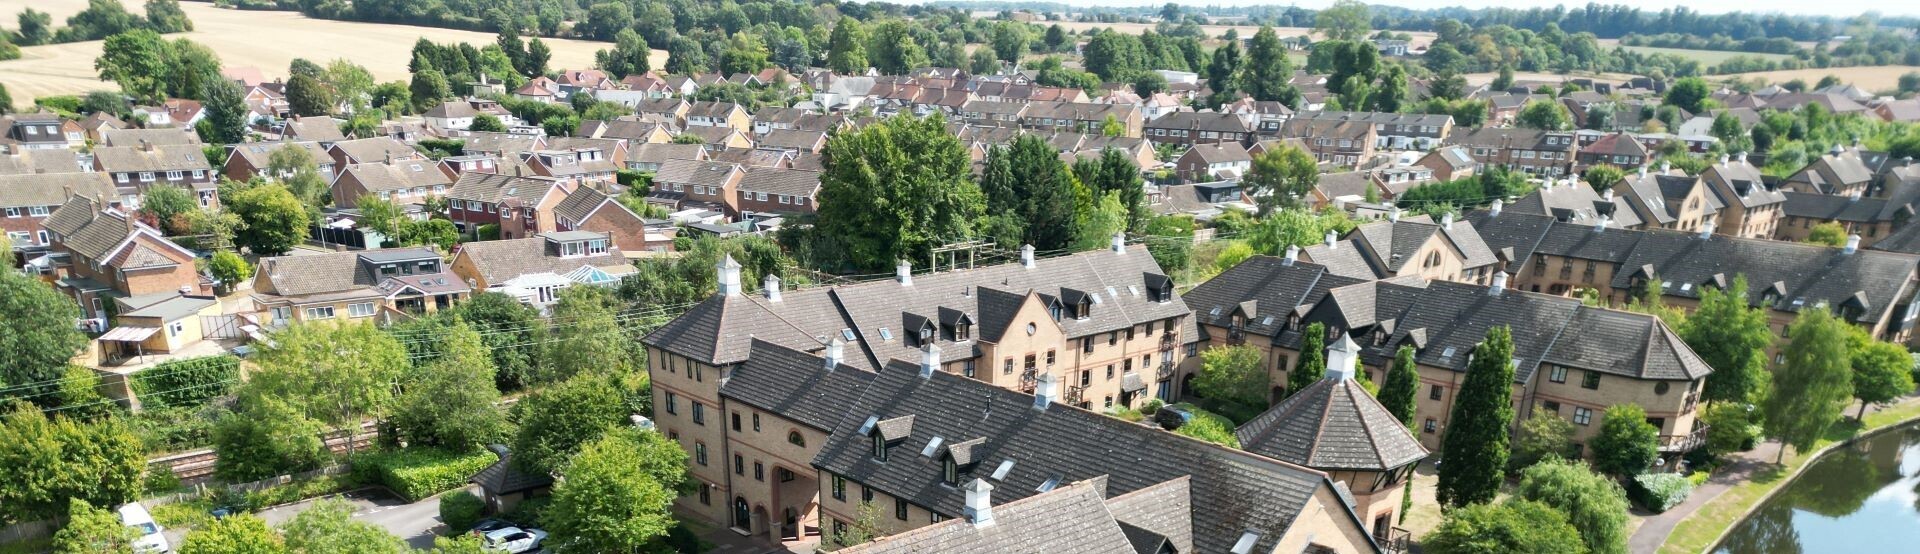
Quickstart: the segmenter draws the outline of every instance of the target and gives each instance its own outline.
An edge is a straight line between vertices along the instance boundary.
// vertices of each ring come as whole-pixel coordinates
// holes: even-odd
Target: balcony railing
[[[1711,426],[1701,425],[1690,433],[1677,435],[1662,435],[1658,437],[1659,450],[1664,453],[1674,453],[1691,451],[1705,444],[1707,432]]]
[[[1169,380],[1174,376],[1175,372],[1174,364],[1169,360],[1161,362],[1156,374],[1156,380],[1161,381]]]
[[[1023,393],[1032,394],[1037,386],[1037,368],[1029,365],[1020,375],[1020,386]]]
[[[1085,389],[1081,386],[1075,385],[1067,388],[1063,397],[1063,402],[1069,405],[1079,405],[1083,400]]]
[[[1382,551],[1388,554],[1403,554],[1410,551],[1410,532],[1402,528],[1392,526],[1383,533],[1375,532],[1375,539]]]

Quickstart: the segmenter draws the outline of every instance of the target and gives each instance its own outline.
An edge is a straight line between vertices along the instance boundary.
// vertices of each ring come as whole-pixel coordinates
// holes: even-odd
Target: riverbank
[[[1900,403],[1884,409],[1870,411],[1862,421],[1847,419],[1838,424],[1808,452],[1789,452],[1783,464],[1770,464],[1773,450],[1766,451],[1768,465],[1752,473],[1749,478],[1727,489],[1677,524],[1659,549],[1662,554],[1695,554],[1704,552],[1716,543],[1739,521],[1805,468],[1809,462],[1832,448],[1877,431],[1920,419],[1920,397],[1909,397]]]

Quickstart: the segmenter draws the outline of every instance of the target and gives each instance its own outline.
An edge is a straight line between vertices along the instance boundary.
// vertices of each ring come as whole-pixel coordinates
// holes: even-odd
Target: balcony
[[[1156,373],[1156,381],[1163,381],[1171,380],[1174,376],[1175,372],[1175,365],[1168,359],[1160,364]]]
[[[1245,331],[1240,325],[1235,325],[1229,328],[1228,334],[1226,342],[1230,345],[1240,345],[1245,343]]]
[[[1037,384],[1037,368],[1029,365],[1020,375],[1020,390],[1027,394],[1033,394]]]
[[[1376,532],[1374,538],[1382,551],[1389,554],[1404,554],[1410,551],[1410,532],[1402,528],[1392,527],[1380,532]]]
[[[1083,400],[1085,387],[1077,386],[1069,386],[1066,390],[1062,400],[1065,404],[1078,406]]]
[[[1659,451],[1663,453],[1681,453],[1693,450],[1704,445],[1706,440],[1706,434],[1710,427],[1706,425],[1700,425],[1690,433],[1677,435],[1662,435],[1658,436]]]

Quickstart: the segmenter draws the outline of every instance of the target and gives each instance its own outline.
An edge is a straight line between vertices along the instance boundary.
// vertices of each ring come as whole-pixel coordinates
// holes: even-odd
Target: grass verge
[[[1863,421],[1847,419],[1838,424],[1812,449],[1805,453],[1793,452],[1787,455],[1783,464],[1769,467],[1759,471],[1748,481],[1735,486],[1709,502],[1677,525],[1659,551],[1663,554],[1693,554],[1705,551],[1715,541],[1762,500],[1800,471],[1810,460],[1830,446],[1858,436],[1863,433],[1899,424],[1920,417],[1920,403],[1910,400],[1896,407],[1868,414]]]

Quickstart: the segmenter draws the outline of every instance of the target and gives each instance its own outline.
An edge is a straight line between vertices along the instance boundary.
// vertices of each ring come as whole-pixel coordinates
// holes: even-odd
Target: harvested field
[[[426,27],[310,19],[295,12],[227,10],[202,2],[182,2],[182,7],[195,23],[194,32],[167,35],[167,39],[186,38],[215,50],[227,67],[257,67],[270,78],[284,75],[289,62],[298,56],[322,63],[341,57],[367,67],[379,81],[408,80],[406,68],[413,43],[423,37],[435,42],[468,42],[480,47],[494,42],[494,34]],[[6,86],[17,106],[29,106],[37,96],[84,93],[91,90],[115,88],[113,84],[99,81],[92,63],[101,51],[101,41],[22,47],[22,59],[0,62],[0,83]],[[551,69],[590,67],[595,50],[611,47],[609,43],[561,39],[543,39],[553,51]],[[27,6],[54,14],[55,25],[64,25],[65,17],[84,9],[86,0],[0,0],[0,21],[10,21]],[[665,64],[666,52],[657,50],[651,56],[654,68]],[[134,13],[141,13],[138,0],[124,0]]]
[[[1842,81],[1873,92],[1891,91],[1897,88],[1899,76],[1909,72],[1920,71],[1920,67],[1910,66],[1862,66],[1837,68],[1788,70],[1720,75],[1709,77],[1715,80],[1734,78],[1748,79],[1758,77],[1774,83],[1782,83],[1796,79],[1804,79],[1810,86],[1828,75],[1838,76]]]
[[[1735,57],[1746,57],[1771,61],[1792,59],[1792,56],[1779,54],[1708,50],[1669,48],[1638,46],[1620,46],[1626,50],[1646,54],[1671,54],[1687,59],[1696,60],[1708,67],[1712,67]]]
[[[1078,32],[1096,28],[1111,28],[1123,33],[1136,35],[1146,30],[1155,29],[1155,25],[1146,23],[1109,23],[1064,21],[1054,22],[1041,21],[1035,23],[1042,26],[1048,26],[1056,23],[1066,30]],[[1259,26],[1243,25],[1206,25],[1201,27],[1209,38],[1218,38],[1229,29],[1235,29],[1242,38],[1250,37],[1259,30]],[[1409,44],[1415,47],[1423,47],[1430,44],[1437,36],[1432,32],[1408,32],[1412,39]],[[1276,34],[1281,38],[1309,35],[1313,29],[1296,27],[1275,27]]]

